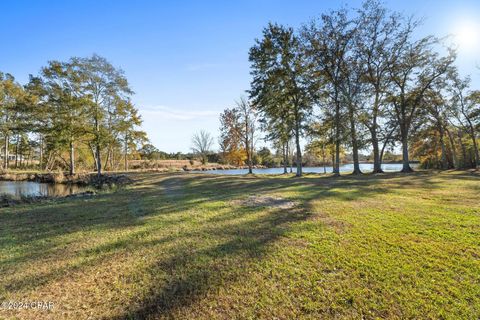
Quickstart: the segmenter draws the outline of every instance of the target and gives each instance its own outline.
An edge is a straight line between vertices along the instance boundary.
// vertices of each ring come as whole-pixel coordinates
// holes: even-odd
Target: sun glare
[[[471,53],[480,51],[480,24],[476,23],[472,21],[463,21],[457,28],[454,34],[454,42],[459,46],[459,50],[465,52]]]

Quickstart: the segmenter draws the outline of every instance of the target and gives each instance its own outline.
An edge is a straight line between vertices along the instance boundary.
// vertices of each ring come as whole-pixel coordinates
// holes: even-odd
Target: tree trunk
[[[335,115],[335,162],[333,168],[333,173],[336,177],[340,175],[340,124],[340,107],[339,102],[336,102]]]
[[[70,141],[70,169],[69,173],[71,177],[72,176],[75,174],[75,161],[74,146],[73,141]]]
[[[300,125],[298,119],[297,119],[295,123],[295,132],[296,152],[296,165],[297,169],[296,176],[298,177],[302,176],[302,158],[300,142]]]
[[[285,143],[282,144],[283,156],[283,160],[284,174],[287,174],[288,173],[287,168],[287,161],[288,157],[286,149]]]
[[[335,113],[335,162],[333,165],[333,173],[336,177],[340,175],[340,117],[338,109]]]
[[[469,134],[473,144],[474,156],[474,160],[475,162],[473,167],[476,168],[478,167],[479,163],[479,157],[480,159],[478,147],[476,139],[475,131],[472,124],[471,126],[470,124],[470,134]]]
[[[19,136],[17,133],[15,148],[15,169],[19,168],[18,167],[18,157],[20,138],[19,140]]]
[[[99,108],[97,99],[96,101],[95,99],[96,108],[94,120],[95,128],[95,153],[96,163],[97,175],[100,179],[102,172],[101,151],[100,144],[100,126],[98,112],[98,108]]]
[[[248,174],[252,174],[253,173],[252,162],[252,156],[250,148],[250,144],[249,137],[250,133],[249,128],[250,125],[248,121],[248,115],[246,115],[245,128],[245,147],[247,154]]]
[[[40,152],[39,159],[39,169],[42,170],[43,168],[43,150],[44,152],[43,147],[43,136],[40,135],[39,148],[40,146],[39,154]]]
[[[287,153],[288,160],[290,167],[290,173],[293,173],[293,166],[294,158],[293,153],[291,158],[289,153],[288,155]]]
[[[460,128],[458,131],[458,138],[462,153],[462,163],[461,168],[465,168],[467,163],[466,148],[464,143],[463,142],[463,136],[462,131]]]
[[[109,147],[111,146],[107,147],[107,152],[105,162],[103,167],[105,172],[106,171],[110,170],[112,169],[108,167],[109,161],[110,163],[111,153],[111,147]]]
[[[98,143],[95,147],[96,147],[95,154],[96,152],[97,168],[97,176],[100,177],[101,177],[102,173],[101,153],[100,147]]]
[[[290,155],[289,146],[288,140],[284,145],[284,149],[285,155],[284,154],[285,169],[285,173],[287,173],[288,171],[288,167],[292,165],[293,164],[293,159],[290,159]],[[293,172],[291,171],[289,172],[291,173]],[[290,163],[291,161],[292,163]]]
[[[385,150],[386,145],[385,143],[382,147],[379,157],[380,162],[383,163],[384,152]]]
[[[373,110],[372,124],[370,128],[372,146],[373,150],[373,173],[383,173],[381,166],[381,158],[379,148],[379,143],[377,133],[378,126],[377,121],[378,114],[379,108],[380,92],[378,84],[375,88],[375,98]]]
[[[376,132],[372,132],[372,137],[373,157],[373,173],[383,173],[383,171],[381,167],[381,163],[382,163],[380,155],[379,144],[378,139],[376,135]]]
[[[356,131],[354,113],[353,106],[350,106],[349,111],[350,124],[352,148],[354,167],[352,174],[355,175],[360,174],[362,173],[360,169],[359,161],[358,148],[358,144]]]
[[[324,174],[326,174],[326,154],[325,147],[322,143],[322,160],[323,164]]]
[[[401,172],[406,173],[413,172],[413,171],[409,164],[408,142],[408,130],[403,122],[402,124],[401,122],[400,127],[402,143],[402,168]]]
[[[386,137],[381,149],[379,158],[380,166],[383,162],[383,158],[385,149],[393,134],[396,129],[396,126],[392,128],[392,129]]]
[[[3,166],[6,171],[8,169],[9,159],[8,161],[9,154],[8,150],[9,146],[9,139],[8,135],[5,135],[4,140],[4,164]]]
[[[29,148],[28,155],[26,161],[26,167],[29,167],[31,163],[30,164],[32,154],[32,150],[33,149]]]
[[[449,140],[452,153],[453,162],[453,166],[454,168],[458,168],[459,166],[457,157],[456,153],[456,149],[455,145],[454,140],[450,131],[447,127],[446,129],[447,135]]]
[[[251,174],[253,173],[253,168],[251,152],[248,147],[247,149],[247,155],[248,169],[248,173]]]
[[[117,170],[118,164],[119,163],[115,161],[115,151],[112,147],[111,151],[110,162],[110,170]]]
[[[335,153],[332,152],[331,157],[332,155],[332,161],[331,159],[332,163],[331,161],[332,165],[332,172],[334,172],[333,169],[334,171],[335,157]]]
[[[125,171],[128,171],[128,137],[126,133],[125,138],[124,155],[124,163]]]
[[[439,137],[441,148],[441,166],[443,170],[444,170],[448,169],[448,165],[446,152],[446,148],[444,140],[444,130],[442,125],[440,124],[439,123],[438,128],[440,137]]]
[[[97,168],[97,157],[95,149],[95,146],[93,145],[94,144],[88,143],[91,153],[92,157],[94,160],[94,171],[95,171],[99,170]]]
[[[287,142],[286,145],[286,151],[287,167],[289,167],[289,172],[292,173],[293,173],[293,164],[295,160],[294,158],[294,154],[290,149],[290,142]]]
[[[441,167],[440,160],[439,162],[437,149],[438,147],[437,141],[435,138],[434,143],[433,150],[434,150],[433,154],[434,154],[435,161],[433,165],[428,167],[429,169],[434,168],[439,169],[437,168]]]

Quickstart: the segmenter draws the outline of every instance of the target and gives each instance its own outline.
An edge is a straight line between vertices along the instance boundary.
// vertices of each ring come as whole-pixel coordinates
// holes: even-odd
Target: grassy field
[[[27,205],[0,209],[0,301],[50,301],[54,303],[52,311],[0,309],[0,318],[37,319],[146,319],[166,318],[189,319],[292,319],[376,319],[478,319],[480,315],[480,175],[469,172],[426,173],[333,178],[311,175],[301,178],[277,176],[271,177],[238,177],[201,174],[134,174],[135,184],[123,190],[86,199],[74,199],[31,206]]]

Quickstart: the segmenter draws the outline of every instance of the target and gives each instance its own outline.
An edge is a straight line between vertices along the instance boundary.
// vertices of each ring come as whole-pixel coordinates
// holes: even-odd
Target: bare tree
[[[207,163],[207,156],[213,144],[213,139],[210,133],[206,132],[208,131],[201,130],[193,135],[192,140],[192,150],[194,153],[199,155],[203,164]]]
[[[256,126],[256,111],[252,104],[244,97],[241,97],[239,101],[238,100],[236,104],[240,114],[242,140],[244,141],[244,147],[246,152],[247,158],[247,162],[249,170],[249,174],[253,173],[252,166],[253,168],[252,160],[252,156],[254,148],[254,137]]]

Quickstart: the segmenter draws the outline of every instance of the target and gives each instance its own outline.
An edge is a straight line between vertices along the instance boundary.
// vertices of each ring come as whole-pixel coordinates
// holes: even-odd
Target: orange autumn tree
[[[244,165],[247,158],[247,154],[242,142],[242,127],[240,119],[240,113],[237,108],[227,109],[220,115],[220,137],[219,139],[221,160],[225,163],[239,166]]]

